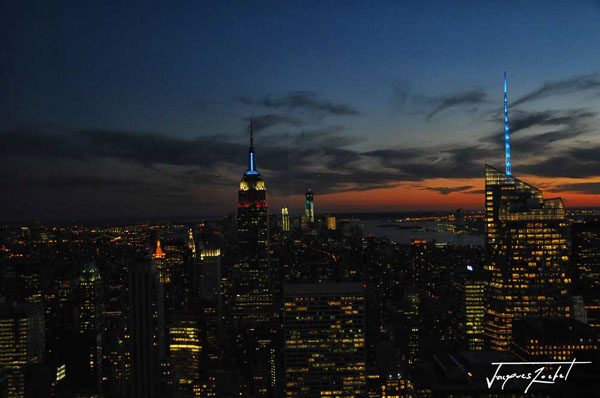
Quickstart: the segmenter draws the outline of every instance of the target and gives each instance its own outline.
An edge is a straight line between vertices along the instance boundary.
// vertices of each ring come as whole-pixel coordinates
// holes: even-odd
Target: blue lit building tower
[[[508,114],[507,88],[506,69],[504,72],[504,119],[505,151],[506,173],[507,177],[512,175],[511,164],[510,139],[509,133]]]
[[[314,224],[314,196],[313,192],[309,189],[305,194],[305,211],[306,221],[308,225],[310,225]]]
[[[563,203],[560,198],[544,198],[541,190],[511,175],[511,168],[507,105],[506,71],[504,77],[505,145],[506,173],[488,165],[485,166],[485,235],[486,261],[484,268],[487,273],[486,288],[486,309],[484,317],[484,335],[488,348],[498,351],[510,351],[513,339],[512,322],[525,318],[567,318],[570,313],[569,291],[571,282],[568,272],[567,220]]]
[[[237,266],[236,290],[234,308],[234,319],[247,321],[264,322],[269,320],[272,309],[272,293],[270,287],[269,256],[269,228],[267,198],[267,193],[264,181],[256,168],[253,144],[253,130],[251,121],[250,130],[250,144],[248,170],[243,174],[238,193],[237,221],[239,250],[239,262]]]

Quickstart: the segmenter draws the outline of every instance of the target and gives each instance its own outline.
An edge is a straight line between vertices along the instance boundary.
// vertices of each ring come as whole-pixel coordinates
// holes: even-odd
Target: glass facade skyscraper
[[[560,198],[544,199],[541,191],[535,187],[490,166],[485,166],[485,240],[487,255],[486,269],[488,273],[485,333],[490,349],[508,352],[511,341],[513,320],[532,317],[548,317],[561,318],[569,316],[570,308],[568,297],[568,289],[570,279],[567,273],[568,255],[566,240],[566,221],[563,203]]]
[[[313,193],[310,189],[309,191],[305,193],[305,215],[307,224],[310,225],[314,224],[314,195]]]

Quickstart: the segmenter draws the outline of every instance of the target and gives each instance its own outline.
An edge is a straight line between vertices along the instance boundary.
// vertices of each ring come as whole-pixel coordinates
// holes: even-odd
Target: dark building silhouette
[[[103,370],[104,315],[104,300],[102,280],[99,270],[93,262],[89,262],[84,268],[79,276],[78,287],[80,296],[80,302],[78,308],[78,327],[82,344],[86,348],[79,353],[84,357],[80,362],[87,371],[84,379],[90,380],[86,383],[90,394],[99,394],[102,392]]]
[[[581,354],[597,352],[600,340],[595,330],[580,322],[572,319],[522,319],[513,322],[513,339],[511,343],[511,352],[516,356],[525,361],[567,361],[577,357],[582,358]]]
[[[130,383],[130,397],[154,397],[158,396],[161,373],[161,365],[164,359],[164,313],[163,292],[155,262],[151,260],[149,255],[143,254],[134,262],[130,265],[128,279],[129,313],[129,341],[131,366]]]

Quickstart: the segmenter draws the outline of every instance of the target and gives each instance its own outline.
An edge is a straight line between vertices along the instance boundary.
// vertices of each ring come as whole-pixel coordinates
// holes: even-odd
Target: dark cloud
[[[587,183],[580,183],[564,184],[556,186],[555,188],[550,191],[554,192],[562,192],[567,191],[580,193],[587,194],[600,194],[600,182],[589,182]]]
[[[0,132],[0,171],[4,177],[3,183],[8,193],[20,192],[26,197],[54,197],[48,205],[62,206],[57,197],[70,204],[69,194],[105,207],[102,200],[118,207],[118,198],[133,204],[136,200],[161,205],[161,210],[175,205],[194,211],[190,203],[205,203],[221,210],[227,202],[222,199],[229,194],[234,204],[236,184],[246,167],[248,149],[245,140],[233,141],[237,134],[191,138],[183,138],[164,134],[95,129],[61,133],[35,130]],[[355,142],[340,134],[342,127],[332,126],[326,128],[307,130],[303,134],[271,135],[255,142],[257,167],[265,177],[270,192],[277,195],[302,194],[309,187],[320,194],[388,188],[407,183],[417,183],[436,178],[482,178],[484,161],[500,157],[498,151],[481,146],[410,148],[389,148],[367,151],[351,149],[347,144]],[[589,177],[600,174],[600,146],[588,145],[564,150],[553,157],[535,163],[519,165],[519,173],[543,176]],[[479,194],[470,184],[458,187],[442,187],[422,188],[443,194],[455,192]],[[540,137],[549,142],[566,138],[554,132]],[[5,203],[14,203],[16,199],[4,196]]]
[[[468,191],[468,190],[473,188],[473,186],[471,185],[465,185],[467,186],[449,187],[429,187],[423,188],[430,191],[432,191],[437,192],[443,195],[447,195],[451,193],[461,192]]]
[[[295,135],[291,144],[299,146],[316,147],[344,146],[356,142],[356,139],[351,138],[346,135],[339,134],[345,130],[342,126],[328,126],[328,127],[306,130],[302,130],[300,133]]]
[[[591,121],[597,116],[597,112],[590,111],[585,109],[570,109],[568,110],[549,110],[537,112],[519,111],[515,112],[515,116],[510,121],[511,144],[513,148],[521,154],[539,154],[547,151],[547,147],[554,142],[572,139],[590,131]],[[482,137],[480,141],[494,144],[498,148],[504,148],[504,134],[496,132]],[[560,129],[553,131],[546,131],[542,133],[534,134],[523,136],[521,132],[531,128],[534,131],[550,127],[560,127]],[[495,119],[496,124],[501,125],[503,119]]]
[[[275,109],[302,110],[322,114],[328,114],[338,116],[356,116],[361,113],[349,104],[323,99],[318,93],[310,91],[293,91],[281,97],[274,97],[270,95],[258,100],[245,97],[241,97],[237,98],[238,101],[247,105],[255,105]]]
[[[572,109],[570,110],[549,110],[538,112],[517,111],[515,115],[510,120],[509,125],[511,134],[514,134],[522,130],[537,126],[558,126],[565,125],[572,126],[581,124],[587,120],[595,117],[598,113],[582,109]],[[504,119],[498,119],[499,122]]]
[[[391,168],[398,168],[408,160],[412,160],[417,159],[425,155],[425,153],[422,149],[412,148],[407,148],[403,149],[385,149],[370,151],[363,153],[364,156],[379,160],[384,167]]]
[[[591,144],[586,148],[573,148],[565,150],[554,156],[545,159],[539,162],[519,166],[519,170],[523,173],[545,177],[554,177],[583,178],[600,176],[600,146]]]
[[[477,190],[473,190],[463,192],[466,194],[482,195],[485,194],[485,190],[481,189]]]
[[[252,119],[254,131],[259,131],[271,127],[279,125],[288,125],[296,127],[302,126],[306,123],[300,119],[293,117],[284,115],[272,114],[267,114],[265,115],[254,116],[250,118],[246,118],[245,120],[248,121]]]
[[[99,129],[89,129],[60,134],[49,134],[37,131],[11,131],[0,134],[0,139],[3,143],[0,153],[5,156],[35,156],[80,159],[88,159],[94,157],[108,157],[141,164],[149,166],[155,164],[188,165],[198,165],[210,167],[225,160],[242,156],[248,150],[245,145],[228,142],[219,137],[206,137],[190,140],[161,134]]]
[[[557,141],[565,140],[577,137],[585,131],[561,130],[563,131],[556,131],[522,137],[511,139],[511,146],[518,149],[519,153],[527,153],[531,154],[536,153],[541,153],[545,151],[547,146]]]
[[[415,102],[425,105],[429,108],[426,112],[426,119],[429,120],[439,113],[449,108],[460,106],[467,106],[478,105],[487,102],[487,94],[481,89],[471,91],[455,93],[450,95],[433,97],[418,96],[414,97]]]
[[[535,100],[551,96],[569,94],[596,89],[600,89],[600,81],[598,73],[593,73],[595,74],[584,75],[562,80],[546,82],[536,89],[522,96],[511,103],[514,106]]]

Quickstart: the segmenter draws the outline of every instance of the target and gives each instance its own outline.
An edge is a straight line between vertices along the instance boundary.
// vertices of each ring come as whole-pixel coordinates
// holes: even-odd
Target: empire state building
[[[272,312],[273,298],[271,288],[269,266],[269,230],[267,198],[267,193],[264,181],[256,169],[252,126],[251,122],[250,129],[250,145],[247,171],[243,174],[238,194],[237,221],[239,249],[238,278],[235,299],[234,316],[237,320],[252,321],[259,323],[268,321]]]

